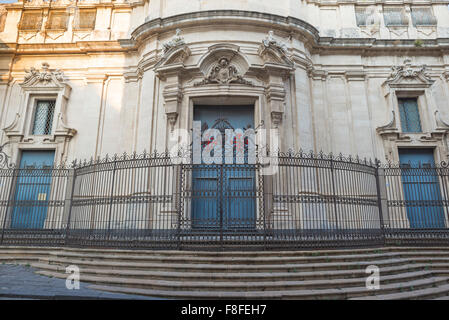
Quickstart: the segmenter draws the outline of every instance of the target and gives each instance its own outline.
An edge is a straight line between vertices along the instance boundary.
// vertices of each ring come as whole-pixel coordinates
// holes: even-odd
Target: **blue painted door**
[[[402,181],[408,219],[411,228],[445,228],[445,220],[439,181],[435,166],[434,158],[432,149],[400,149],[399,152],[402,171]]]
[[[233,148],[233,155],[232,164],[225,160],[225,150],[222,151],[222,164],[199,164],[193,166],[192,178],[193,182],[192,223],[194,227],[200,227],[214,229],[220,228],[227,229],[255,226],[255,164],[248,164],[247,145],[243,164],[237,164],[235,145]],[[194,121],[201,121],[202,132],[212,128],[221,131],[223,145],[225,141],[225,129],[240,129],[244,131],[249,128],[254,128],[254,106],[196,106],[194,110]],[[203,149],[212,141],[208,140],[202,143]],[[233,143],[237,142],[236,138]]]
[[[54,151],[23,151],[20,163],[20,168],[16,182],[14,201],[11,223],[11,228],[28,229],[39,229],[43,228],[47,214],[48,202],[50,197],[51,177],[51,169],[54,159]]]

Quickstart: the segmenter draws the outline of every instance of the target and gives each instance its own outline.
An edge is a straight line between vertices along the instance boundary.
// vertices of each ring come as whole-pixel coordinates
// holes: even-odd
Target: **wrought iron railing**
[[[448,220],[449,214],[449,167],[445,164],[418,167],[386,165],[358,158],[298,152],[276,153],[252,164],[194,164],[184,158],[173,158],[168,153],[160,154],[126,155],[46,169],[24,169],[11,166],[0,170],[0,245],[88,246],[168,249],[249,248],[320,248],[364,246],[391,244],[449,244]]]

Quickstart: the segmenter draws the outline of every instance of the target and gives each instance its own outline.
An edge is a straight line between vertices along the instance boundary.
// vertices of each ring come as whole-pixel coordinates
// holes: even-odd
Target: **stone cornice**
[[[90,1],[79,1],[77,4],[78,7],[83,8],[109,7],[116,8],[131,8],[139,6],[144,6],[148,0],[125,0],[121,2],[117,1],[113,2],[112,0],[95,0]],[[33,9],[66,8],[70,0],[57,2],[58,1],[43,1],[42,0],[40,4],[39,1],[35,1],[35,3],[28,3],[24,1],[20,1],[13,3],[6,3],[0,4],[8,10]]]
[[[351,4],[363,6],[372,5],[379,5],[383,4],[388,5],[394,5],[398,6],[403,5],[421,5],[444,4],[449,4],[449,0],[307,0],[307,4],[308,3],[326,6],[333,5],[342,5],[342,4],[346,5]]]
[[[165,18],[159,18],[146,22],[135,29],[131,35],[131,39],[135,40],[138,42],[151,35],[159,32],[162,30],[166,31],[171,29],[175,29],[179,27],[206,25],[211,24],[217,25],[218,23],[223,24],[251,24],[264,25],[268,27],[272,27],[276,25],[277,29],[284,29],[287,31],[299,31],[310,38],[319,39],[319,31],[310,24],[302,20],[292,17],[286,17],[270,14],[257,12],[234,10],[213,10],[211,11],[203,11],[177,15]]]
[[[50,43],[44,44],[40,43],[34,44],[28,44],[6,43],[0,44],[0,54],[10,53],[25,54],[71,54],[103,52],[125,52],[134,50],[133,46],[127,46],[120,41],[111,40],[113,41],[83,41],[72,43]]]
[[[396,51],[407,51],[426,52],[428,55],[430,50],[436,50],[438,53],[449,48],[449,39],[445,38],[431,39],[422,39],[422,46],[416,46],[415,39],[397,40],[366,38],[342,38],[320,37],[317,29],[310,24],[302,20],[292,17],[285,17],[264,13],[246,11],[230,10],[215,10],[213,11],[204,11],[178,15],[165,18],[158,18],[147,22],[141,25],[134,30],[131,35],[131,39],[126,40],[126,46],[131,47],[134,45],[136,49],[140,41],[160,32],[183,27],[205,25],[234,24],[266,26],[267,28],[279,30],[294,34],[301,33],[313,52],[327,51],[330,50],[345,51],[349,50],[353,52],[358,49],[363,55],[368,50],[384,50],[389,52]]]
[[[124,52],[137,50],[141,41],[153,35],[182,27],[215,25],[244,25],[265,26],[269,30],[273,29],[295,35],[302,35],[303,41],[313,54],[331,54],[349,51],[353,54],[370,55],[370,51],[377,55],[381,50],[389,54],[405,52],[418,54],[423,53],[427,54],[440,55],[449,48],[449,38],[427,39],[421,40],[422,44],[417,47],[414,39],[400,40],[391,40],[368,38],[342,38],[320,37],[317,29],[310,24],[300,19],[256,12],[232,10],[214,10],[183,14],[165,18],[160,18],[149,21],[139,26],[133,31],[130,39],[122,39],[115,41],[81,41],[73,43],[33,44],[4,43],[0,45],[0,53],[13,52],[20,54],[79,53],[90,52]]]

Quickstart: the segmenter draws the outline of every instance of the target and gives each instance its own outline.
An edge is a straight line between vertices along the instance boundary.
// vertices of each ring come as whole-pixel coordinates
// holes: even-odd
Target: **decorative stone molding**
[[[271,116],[272,124],[274,129],[278,129],[280,124],[282,123],[283,116],[283,112],[273,111],[271,112]]]
[[[447,72],[446,70],[443,74],[443,75],[448,82],[449,80],[449,69]]]
[[[259,48],[258,53],[265,63],[266,64],[279,64],[286,65],[292,67],[293,63],[287,56],[287,49],[286,45],[274,39],[272,34],[273,32],[271,30],[267,39],[263,40]]]
[[[178,116],[178,112],[173,112],[169,113],[166,113],[168,122],[170,126],[170,132],[173,132],[175,124],[176,124]]]
[[[435,81],[431,79],[427,72],[426,64],[416,68],[412,68],[411,59],[405,59],[403,66],[393,66],[391,75],[388,78],[385,83],[394,88],[426,88],[431,86]]]
[[[269,31],[267,38],[262,41],[262,45],[266,48],[270,48],[286,53],[288,50],[286,45],[282,42],[274,38],[274,33],[273,31]]]
[[[37,70],[33,67],[29,69],[25,69],[26,75],[25,73],[24,81],[21,85],[22,87],[35,86],[39,84],[46,86],[53,84],[57,85],[64,81],[63,73],[58,69],[53,70],[49,69],[49,64],[45,62],[42,65],[42,71]]]
[[[182,76],[185,70],[184,62],[191,54],[189,47],[185,44],[178,44],[180,45],[170,47],[165,53],[161,60],[155,65],[155,71],[157,76],[166,83],[163,90],[164,103],[165,115],[166,113],[168,123],[172,132],[179,116],[178,115],[181,107],[182,97],[183,97],[181,83]]]
[[[209,75],[201,81],[194,84],[196,86],[211,84],[229,84],[234,83],[253,86],[253,84],[249,81],[245,80],[238,72],[237,68],[233,65],[227,57],[221,57],[218,61],[212,68]]]

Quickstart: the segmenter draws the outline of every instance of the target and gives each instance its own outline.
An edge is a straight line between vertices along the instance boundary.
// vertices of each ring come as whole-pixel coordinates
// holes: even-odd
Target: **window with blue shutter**
[[[55,105],[55,100],[38,100],[37,103],[34,116],[34,122],[33,127],[32,134],[37,135],[47,135],[51,134],[52,128],[53,120]]]
[[[402,131],[407,133],[422,132],[422,130],[418,106],[416,98],[407,98],[405,99],[398,99],[399,109]]]

